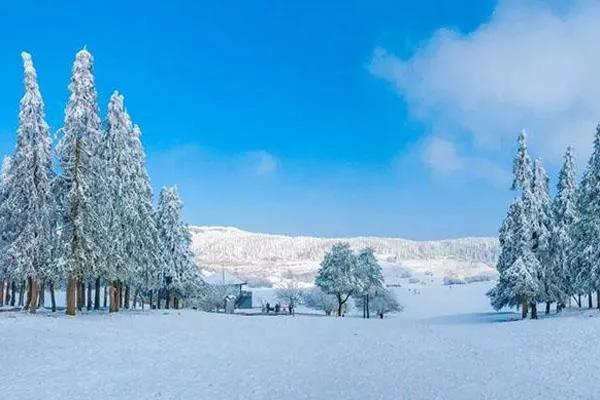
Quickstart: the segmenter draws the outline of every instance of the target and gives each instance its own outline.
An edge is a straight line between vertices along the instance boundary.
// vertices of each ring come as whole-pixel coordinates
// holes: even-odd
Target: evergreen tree
[[[537,272],[537,276],[542,284],[542,292],[539,299],[546,302],[546,313],[549,313],[551,302],[560,302],[562,298],[560,276],[554,275],[551,241],[553,229],[553,218],[551,202],[549,191],[548,177],[540,160],[535,160],[533,170],[533,174],[531,194],[531,205],[532,205],[530,222],[532,234],[532,247],[533,253],[538,261],[540,268]]]
[[[104,204],[107,227],[111,235],[111,240],[107,245],[106,259],[108,267],[102,277],[111,283],[110,312],[118,311],[122,282],[127,280],[131,274],[131,243],[134,239],[131,229],[136,219],[132,179],[133,174],[129,144],[129,137],[133,127],[129,116],[125,110],[122,96],[118,92],[114,92],[110,99],[108,107],[108,115],[105,125],[106,132],[103,145],[102,156],[106,167],[105,196]]]
[[[80,293],[82,279],[100,275],[106,249],[105,242],[109,235],[105,229],[106,223],[104,218],[103,201],[104,191],[102,174],[104,167],[100,153],[100,145],[102,138],[97,101],[97,95],[92,71],[93,59],[88,50],[84,49],[77,53],[73,68],[71,82],[69,86],[70,96],[65,112],[65,124],[57,149],[62,173],[57,183],[60,195],[61,217],[60,231],[61,235],[61,254],[68,275],[67,294],[67,314],[75,315],[77,306],[78,290]]]
[[[575,293],[574,282],[574,277],[576,274],[571,268],[569,262],[570,256],[569,251],[573,245],[571,234],[572,228],[577,218],[576,200],[577,192],[576,170],[574,156],[572,147],[568,147],[564,157],[564,162],[559,174],[559,179],[557,187],[557,194],[554,199],[552,204],[552,208],[554,220],[554,228],[552,238],[552,244],[553,274],[559,283],[559,290],[560,294],[558,310],[564,307],[568,298]]]
[[[12,267],[6,251],[11,242],[13,236],[11,227],[10,210],[6,201],[8,197],[9,191],[12,184],[10,180],[11,156],[6,156],[3,161],[0,188],[0,226],[2,226],[0,237],[0,283],[3,289],[6,282],[6,292],[0,299],[0,305],[6,304],[8,306],[11,300],[10,296],[11,282],[16,278],[14,268]]]
[[[517,140],[518,145],[518,149],[513,161],[513,173],[514,177],[511,189],[516,190],[525,191],[529,190],[532,180],[532,165],[530,157],[528,153],[526,133],[523,129],[520,133]]]
[[[527,148],[526,135],[523,130],[518,137],[518,150],[513,162],[513,169],[514,177],[512,189],[520,192],[519,198],[513,201],[500,230],[501,253],[498,263],[499,280],[497,286],[488,292],[493,307],[497,309],[507,306],[513,307],[521,305],[524,319],[527,315],[531,306],[531,318],[537,318],[537,302],[545,299],[543,279],[545,275],[537,256],[546,257],[551,223],[546,217],[550,215],[550,200],[545,198],[548,185],[546,176],[541,163],[537,162],[533,170]]]
[[[532,235],[527,215],[527,208],[523,199],[518,199],[511,205],[509,217],[512,221],[511,240],[507,245],[507,250],[514,261],[500,273],[499,280],[496,286],[488,293],[493,307],[498,310],[506,306],[513,307],[526,304],[531,308],[533,318],[537,318],[537,310],[536,305],[543,287],[538,276],[541,267],[531,248],[531,239]],[[526,317],[525,311],[523,317]],[[503,254],[505,250],[503,246]]]
[[[2,203],[3,211],[10,233],[4,248],[7,263],[12,266],[21,280],[27,278],[29,298],[27,306],[31,312],[35,312],[38,306],[38,287],[45,277],[50,263],[52,240],[52,219],[54,215],[54,204],[51,190],[52,170],[51,147],[49,129],[45,119],[44,105],[37,81],[37,77],[30,54],[23,52],[25,93],[20,103],[19,124],[17,132],[17,142],[9,170],[10,178],[6,180],[5,193],[6,197]]]
[[[149,177],[145,163],[145,156],[141,140],[141,129],[135,124],[130,133],[129,141],[132,169],[132,181],[134,198],[132,203],[136,205],[135,211],[136,217],[131,229],[134,240],[132,244],[133,266],[135,278],[133,282],[141,292],[146,292],[152,289],[152,277],[156,275],[159,268],[159,259],[156,253],[159,239],[155,219],[155,214],[152,202],[152,190]],[[193,284],[188,289],[193,291],[199,279],[198,268],[193,264],[191,250],[191,237],[185,227],[182,236],[187,243],[186,252],[187,262],[186,266],[189,270],[187,274],[191,274],[190,279],[186,284]]]
[[[592,154],[588,162],[577,196],[577,217],[571,231],[572,245],[570,252],[570,268],[575,275],[575,291],[579,294],[588,293],[591,308],[591,293],[600,288],[600,241],[600,124],[596,130]]]
[[[165,289],[166,308],[170,307],[171,299],[176,305],[179,298],[186,297],[192,297],[202,288],[204,284],[199,271],[193,260],[193,254],[191,250],[191,238],[188,230],[181,220],[182,203],[175,187],[168,188],[162,187],[160,194],[156,220],[158,233],[160,261],[161,268],[155,276],[155,287]],[[160,309],[160,298],[158,298],[158,306]]]
[[[337,243],[332,246],[330,251],[325,254],[323,261],[315,279],[315,285],[322,289],[325,293],[330,294],[335,296],[338,304],[337,309],[337,315],[342,317],[342,309],[349,297],[361,291],[361,283],[359,280],[359,274],[357,274],[357,259],[354,253],[352,252],[348,243]]]

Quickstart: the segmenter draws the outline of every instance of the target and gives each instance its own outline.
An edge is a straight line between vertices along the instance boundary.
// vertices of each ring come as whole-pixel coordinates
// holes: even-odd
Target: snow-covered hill
[[[322,238],[303,236],[291,236],[253,233],[230,227],[214,227],[190,226],[193,249],[198,265],[208,270],[225,269],[231,270],[244,277],[256,281],[264,280],[276,283],[292,274],[302,281],[308,282],[312,280],[324,254],[336,241],[347,241],[356,250],[369,247],[374,249],[379,260],[390,267],[396,267],[398,274],[406,276],[415,273],[460,279],[484,277],[495,274],[494,265],[499,253],[497,238],[469,238],[450,240],[419,242],[396,238],[365,237],[345,238]]]

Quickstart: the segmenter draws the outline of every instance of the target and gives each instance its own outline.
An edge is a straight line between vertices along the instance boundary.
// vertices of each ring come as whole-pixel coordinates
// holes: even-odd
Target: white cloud
[[[537,155],[552,162],[558,162],[567,145],[572,144],[578,149],[580,156],[587,156],[591,145],[595,126],[600,117],[600,48],[596,44],[600,34],[600,2],[581,1],[571,3],[562,9],[552,8],[545,2],[500,2],[487,24],[481,25],[472,32],[464,34],[441,28],[409,59],[402,59],[382,49],[376,50],[370,66],[373,74],[392,83],[407,101],[412,112],[433,130],[447,133],[447,139],[466,141],[480,154],[511,151],[515,148],[514,140],[521,129],[527,129],[532,147]],[[449,161],[444,162],[456,170],[456,154],[438,142],[432,141],[427,152],[445,152]],[[484,159],[479,167],[493,174],[498,169]],[[430,159],[431,154],[424,153],[425,161]]]
[[[464,163],[459,157],[453,143],[447,140],[440,138],[436,138],[434,137],[427,143],[423,152],[423,161],[432,169],[441,173],[456,171],[462,169]]]
[[[271,174],[277,171],[279,167],[280,163],[279,159],[272,154],[266,151],[261,150],[247,153],[256,174],[261,176]]]
[[[464,155],[459,153],[455,144],[446,139],[438,137],[432,137],[426,142],[422,152],[422,158],[425,163],[434,173],[443,174],[458,172],[477,179],[483,179],[488,180],[495,184],[507,186],[510,181],[510,174],[505,170],[486,159]]]

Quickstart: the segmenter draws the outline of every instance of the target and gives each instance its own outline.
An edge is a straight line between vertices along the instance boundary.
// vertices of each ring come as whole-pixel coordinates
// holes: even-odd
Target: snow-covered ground
[[[69,318],[61,314],[31,315],[20,313],[0,313],[0,353],[10,368],[3,368],[0,377],[2,395],[7,398],[82,399],[347,399],[442,399],[446,400],[495,399],[597,399],[600,388],[597,372],[600,350],[593,342],[600,327],[600,315],[597,310],[565,312],[562,316],[532,321],[516,321],[518,314],[492,312],[485,294],[491,282],[443,287],[434,277],[434,282],[403,285],[394,289],[405,307],[404,312],[382,320],[373,319],[296,316],[271,317],[211,314],[193,311],[145,311],[123,312],[115,315],[93,314]]]

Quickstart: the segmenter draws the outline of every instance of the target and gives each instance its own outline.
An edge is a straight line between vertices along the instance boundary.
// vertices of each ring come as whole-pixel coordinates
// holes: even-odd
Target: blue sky
[[[555,173],[564,145],[573,141],[586,151],[597,119],[591,85],[584,79],[600,59],[588,54],[587,37],[597,24],[584,18],[598,9],[588,1],[552,7],[542,3],[495,2],[486,0],[426,1],[153,1],[51,2],[39,0],[2,3],[0,31],[0,151],[6,153],[12,148],[22,87],[20,51],[27,50],[33,56],[52,129],[60,129],[74,53],[85,44],[95,57],[95,74],[103,113],[112,90],[122,91],[131,117],[141,126],[153,187],[177,184],[183,196],[185,221],[192,224],[234,226],[255,231],[333,236],[384,235],[421,239],[495,235],[510,198],[509,175],[514,139],[521,128],[531,129],[532,147]],[[569,67],[591,64],[568,83],[587,92],[582,95],[560,83]]]

